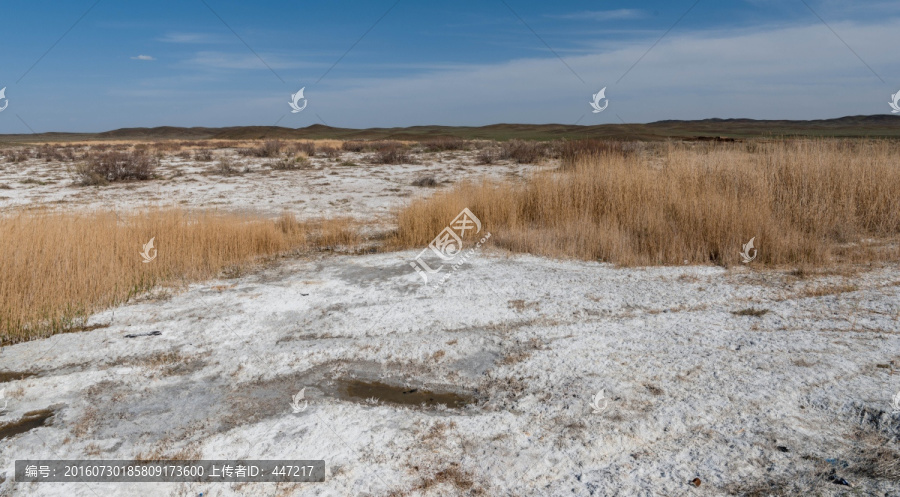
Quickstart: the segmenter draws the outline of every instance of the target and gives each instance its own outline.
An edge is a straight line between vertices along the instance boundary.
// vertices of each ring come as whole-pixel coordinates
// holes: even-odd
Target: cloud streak
[[[624,20],[627,19],[636,19],[644,17],[644,11],[636,9],[616,9],[614,10],[584,11],[575,13],[559,15],[549,15],[545,17],[550,18],[568,20],[599,21]]]

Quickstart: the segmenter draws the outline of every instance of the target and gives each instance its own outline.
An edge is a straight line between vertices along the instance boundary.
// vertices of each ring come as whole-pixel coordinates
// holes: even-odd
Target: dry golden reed
[[[301,223],[289,216],[273,220],[244,215],[185,211],[177,209],[161,209],[127,215],[110,212],[71,213],[24,211],[0,217],[0,344],[20,341],[78,328],[85,316],[102,308],[120,303],[159,284],[181,281],[193,281],[216,276],[224,269],[244,266],[261,257],[306,248],[357,244],[359,240],[349,220]],[[152,237],[156,249],[147,255],[157,255],[150,263],[143,263],[142,248]]]
[[[398,233],[391,242],[398,247],[417,247],[428,243],[464,207],[470,208],[492,234],[493,243],[512,251],[638,265],[697,263],[739,264],[741,247],[754,236],[759,255],[753,264],[798,264],[821,265],[841,261],[856,262],[898,258],[897,237],[900,232],[900,149],[895,142],[858,140],[793,140],[789,141],[716,144],[671,143],[645,147],[636,154],[614,151],[580,158],[560,170],[537,174],[523,181],[464,183],[446,193],[415,201],[398,214]]]

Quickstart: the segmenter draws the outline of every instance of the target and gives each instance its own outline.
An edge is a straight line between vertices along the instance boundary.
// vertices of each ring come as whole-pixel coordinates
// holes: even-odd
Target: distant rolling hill
[[[125,128],[98,133],[53,133],[0,135],[0,142],[21,142],[104,140],[153,141],[160,140],[239,140],[276,138],[287,139],[394,139],[418,141],[446,137],[505,140],[514,138],[543,140],[563,138],[586,138],[630,140],[694,139],[716,137],[741,139],[745,138],[784,137],[860,137],[895,138],[900,137],[900,116],[886,115],[852,116],[833,119],[808,121],[735,119],[710,119],[690,121],[667,120],[644,124],[610,124],[586,126],[554,124],[497,124],[479,127],[433,126],[417,126],[401,128],[376,128],[360,129],[336,128],[318,124],[298,129],[270,126],[245,126],[216,128],[190,127]]]

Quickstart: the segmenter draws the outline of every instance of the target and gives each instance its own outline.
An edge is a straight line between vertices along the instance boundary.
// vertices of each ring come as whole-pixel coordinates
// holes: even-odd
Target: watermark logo
[[[755,236],[746,244],[742,244],[742,251],[740,254],[743,260],[742,261],[744,264],[749,263],[755,259],[759,251],[754,247]],[[753,251],[752,256],[750,255],[750,251]]]
[[[292,100],[288,105],[293,109],[290,113],[298,113],[305,109],[309,101],[304,97],[304,93],[305,87],[302,87],[298,92],[291,95]],[[302,107],[298,105],[299,100],[303,100],[303,104]]]
[[[898,392],[893,398],[891,406],[892,408],[892,414],[900,414],[900,392]]]
[[[892,101],[888,104],[893,108],[892,113],[900,113],[900,104],[897,103],[900,102],[900,90],[896,93],[891,95]]]
[[[0,108],[0,113],[8,107],[9,102],[5,95],[6,87],[5,87],[1,89],[0,90],[0,98],[3,102],[2,108],[1,106]]]
[[[154,247],[155,236],[149,240],[149,242],[143,245],[143,250],[140,254],[143,259],[142,263],[148,263],[154,260],[157,255],[157,251]],[[152,250],[152,255],[150,254]]]
[[[308,406],[308,401],[304,400],[305,392],[305,387],[292,397],[292,402],[289,404],[294,414],[300,413],[306,410]],[[301,400],[303,403],[302,408],[300,404]]]
[[[593,398],[592,402],[589,404],[594,414],[599,414],[603,412],[606,408],[608,406],[608,402],[604,395],[604,389],[601,389]],[[601,408],[601,402],[603,403]]]
[[[599,113],[605,110],[609,104],[609,100],[605,96],[606,86],[597,93],[592,95],[593,101],[589,103],[593,109],[592,113]],[[600,105],[600,101],[605,99],[606,101],[602,107]]]
[[[458,267],[492,235],[486,233],[484,237],[459,261],[454,260],[462,254],[463,240],[468,234],[479,234],[482,230],[481,221],[468,208],[464,208],[447,227],[438,234],[429,244],[427,248],[423,249],[413,261],[409,263],[423,279],[424,283],[428,284],[428,275],[438,273],[444,266],[444,262],[453,262],[453,267]],[[439,265],[435,270],[423,259],[429,251],[439,259]]]

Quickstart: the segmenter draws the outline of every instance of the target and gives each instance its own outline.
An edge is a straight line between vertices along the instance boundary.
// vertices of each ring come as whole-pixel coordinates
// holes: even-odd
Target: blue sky
[[[123,127],[277,125],[296,128],[321,123],[344,128],[425,125],[482,125],[502,122],[592,124],[704,118],[815,119],[849,115],[890,113],[889,97],[900,90],[900,2],[815,0],[709,0],[554,2],[525,0],[437,1],[388,0],[310,2],[198,0],[139,2],[80,0],[57,2],[14,0],[4,3],[0,88],[5,87],[9,106],[0,115],[0,133],[63,131],[101,131]],[[603,113],[590,113],[591,95],[605,86],[610,105]],[[289,97],[303,86],[309,106],[300,113],[290,114]]]

